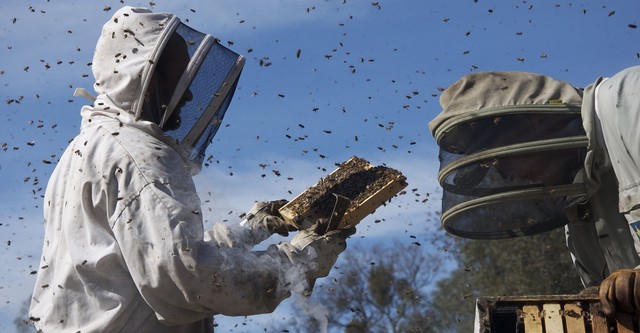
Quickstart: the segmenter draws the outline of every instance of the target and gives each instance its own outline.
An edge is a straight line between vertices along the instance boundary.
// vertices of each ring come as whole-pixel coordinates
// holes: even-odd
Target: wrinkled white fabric
[[[612,165],[617,177],[620,194],[619,198],[620,204],[619,208],[622,213],[627,212],[640,206],[640,132],[637,127],[640,123],[640,65],[623,70],[609,79],[604,81],[597,87],[596,100],[596,111],[602,125],[603,134],[608,153],[611,158]]]
[[[332,230],[323,235],[316,234],[316,231],[320,226],[317,224],[308,229],[302,230],[289,242],[297,250],[296,253],[305,253],[316,260],[307,263],[314,269],[308,274],[308,278],[311,280],[327,276],[340,255],[347,248],[346,238],[355,232],[355,228],[347,230]]]
[[[595,110],[601,124],[604,141],[613,169],[616,175],[618,186],[618,211],[625,215],[633,236],[636,253],[640,253],[640,132],[637,128],[640,124],[640,65],[626,69],[599,84],[596,90]]]
[[[583,124],[589,139],[589,147],[586,155],[583,181],[588,189],[590,213],[587,221],[575,221],[567,226],[567,242],[575,264],[585,287],[597,285],[611,273],[620,269],[637,267],[640,263],[638,236],[633,224],[640,219],[635,217],[638,208],[632,210],[640,201],[637,194],[640,175],[639,133],[636,128],[640,120],[640,100],[637,93],[640,88],[640,67],[631,67],[609,79],[599,78],[584,90],[582,109]]]
[[[616,177],[611,169],[599,176],[600,186],[590,195],[588,204],[589,210],[588,216],[585,220],[574,219],[566,226],[567,238],[567,244],[579,275],[585,287],[598,285],[615,270],[634,267],[640,263],[640,258],[633,248],[633,240],[626,220],[617,208],[618,204],[617,195]]]
[[[294,289],[305,283],[305,266],[298,264],[311,260],[287,243],[272,245],[263,251],[250,251],[254,244],[266,238],[262,232],[219,224],[207,232],[203,230],[200,202],[181,150],[153,123],[135,119],[133,108],[142,84],[141,74],[149,63],[147,57],[157,51],[153,34],[157,35],[171,14],[154,14],[142,9],[126,7],[116,13],[106,28],[116,21],[131,20],[145,23],[129,25],[127,36],[102,32],[93,65],[97,96],[94,106],[83,106],[81,132],[72,141],[60,159],[50,179],[44,198],[45,240],[30,311],[37,328],[45,332],[211,332],[211,318],[214,314],[245,315],[271,312]],[[110,56],[126,61],[104,60]],[[120,37],[128,42],[119,43]]]

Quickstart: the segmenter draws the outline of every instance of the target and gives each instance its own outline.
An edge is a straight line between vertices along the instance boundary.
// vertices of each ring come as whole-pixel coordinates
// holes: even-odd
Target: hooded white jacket
[[[599,78],[584,90],[582,109],[583,124],[589,139],[589,144],[584,165],[583,181],[588,191],[590,212],[586,222],[577,217],[567,227],[567,242],[580,276],[585,286],[599,285],[610,274],[618,270],[640,267],[640,243],[639,239],[640,221],[640,167],[639,132],[637,127],[640,122],[640,100],[637,92],[640,87],[640,67],[632,67],[622,71],[609,79]]]
[[[288,295],[290,289],[304,279],[304,272],[291,261],[293,248],[287,243],[269,247],[266,251],[252,252],[248,249],[269,235],[261,232],[218,224],[205,233],[203,229],[200,201],[180,148],[164,135],[156,124],[135,118],[145,82],[150,74],[149,63],[157,57],[159,40],[172,15],[151,13],[144,9],[124,7],[104,27],[94,57],[93,68],[98,96],[93,106],[83,106],[81,132],[72,141],[60,159],[49,181],[44,200],[45,236],[41,261],[29,315],[42,332],[210,332],[213,314],[246,315],[271,312]]]

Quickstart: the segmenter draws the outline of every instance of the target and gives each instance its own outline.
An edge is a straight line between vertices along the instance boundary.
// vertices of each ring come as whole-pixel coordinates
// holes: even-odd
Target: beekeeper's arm
[[[240,247],[250,249],[268,238],[274,233],[284,236],[288,236],[288,232],[296,230],[294,226],[285,222],[283,218],[279,215],[278,209],[282,207],[288,201],[284,200],[278,200],[269,202],[263,201],[255,203],[251,210],[245,214],[245,218],[240,224],[225,224],[219,223],[214,225],[211,230],[205,231],[205,240],[212,240],[220,245],[228,247]]]
[[[117,203],[119,213],[113,222],[113,230],[128,269],[140,293],[162,322],[168,325],[192,322],[215,314],[236,315],[247,315],[272,312],[279,303],[297,288],[305,289],[307,280],[315,277],[314,270],[324,275],[329,268],[318,264],[318,258],[323,258],[323,262],[333,263],[339,254],[334,247],[324,253],[322,247],[312,251],[305,247],[297,247],[289,243],[274,244],[263,251],[249,251],[244,247],[230,247],[226,244],[204,239],[199,202],[189,175],[172,170],[164,175],[170,181],[144,183],[145,176],[128,178],[131,197],[124,197]],[[329,244],[340,243],[343,250],[346,237],[337,234],[322,240]]]

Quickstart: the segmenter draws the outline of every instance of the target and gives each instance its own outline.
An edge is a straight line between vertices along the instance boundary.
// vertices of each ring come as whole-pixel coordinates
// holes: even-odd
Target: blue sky
[[[437,149],[426,124],[440,112],[438,98],[442,89],[472,71],[524,71],[546,74],[582,87],[602,76],[609,76],[626,67],[640,64],[637,23],[640,3],[633,0],[599,1],[523,1],[445,0],[329,1],[273,0],[176,1],[155,0],[153,10],[173,12],[193,28],[212,34],[248,59],[235,98],[209,152],[214,160],[196,180],[204,206],[206,224],[216,221],[236,222],[240,213],[249,209],[255,200],[291,198],[334,169],[335,165],[354,155],[398,169],[409,178],[407,192],[363,221],[353,242],[381,242],[393,237],[407,243],[426,238],[428,233],[443,232],[433,214],[439,210]],[[91,90],[93,81],[89,65],[101,25],[123,4],[149,6],[149,1],[34,1],[3,0],[0,4],[0,140],[0,173],[3,178],[0,198],[0,331],[11,332],[11,322],[31,292],[42,244],[41,196],[58,157],[78,130],[80,108],[86,101],[71,96],[76,86]]]

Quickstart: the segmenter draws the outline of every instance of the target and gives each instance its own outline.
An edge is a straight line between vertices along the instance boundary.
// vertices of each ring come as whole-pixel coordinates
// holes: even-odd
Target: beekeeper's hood
[[[94,88],[98,95],[93,105],[82,108],[84,121],[98,114],[116,117],[125,124],[142,128],[148,131],[161,131],[180,147],[185,158],[193,168],[191,173],[198,173],[206,149],[216,133],[235,90],[245,59],[221,45],[210,35],[201,33],[186,26],[172,13],[154,13],[147,9],[126,6],[117,11],[104,26],[97,44],[92,64],[95,81]]]
[[[563,210],[567,197],[578,197],[584,193],[584,184],[574,184],[575,175],[581,168],[587,141],[580,116],[581,92],[568,84],[542,75],[514,72],[496,72],[492,73],[476,73],[465,76],[445,90],[440,99],[443,110],[429,125],[440,148],[440,163],[439,181],[443,188],[443,209],[441,219],[444,228],[451,233],[468,238],[506,238],[534,234],[552,229],[567,223]]]

